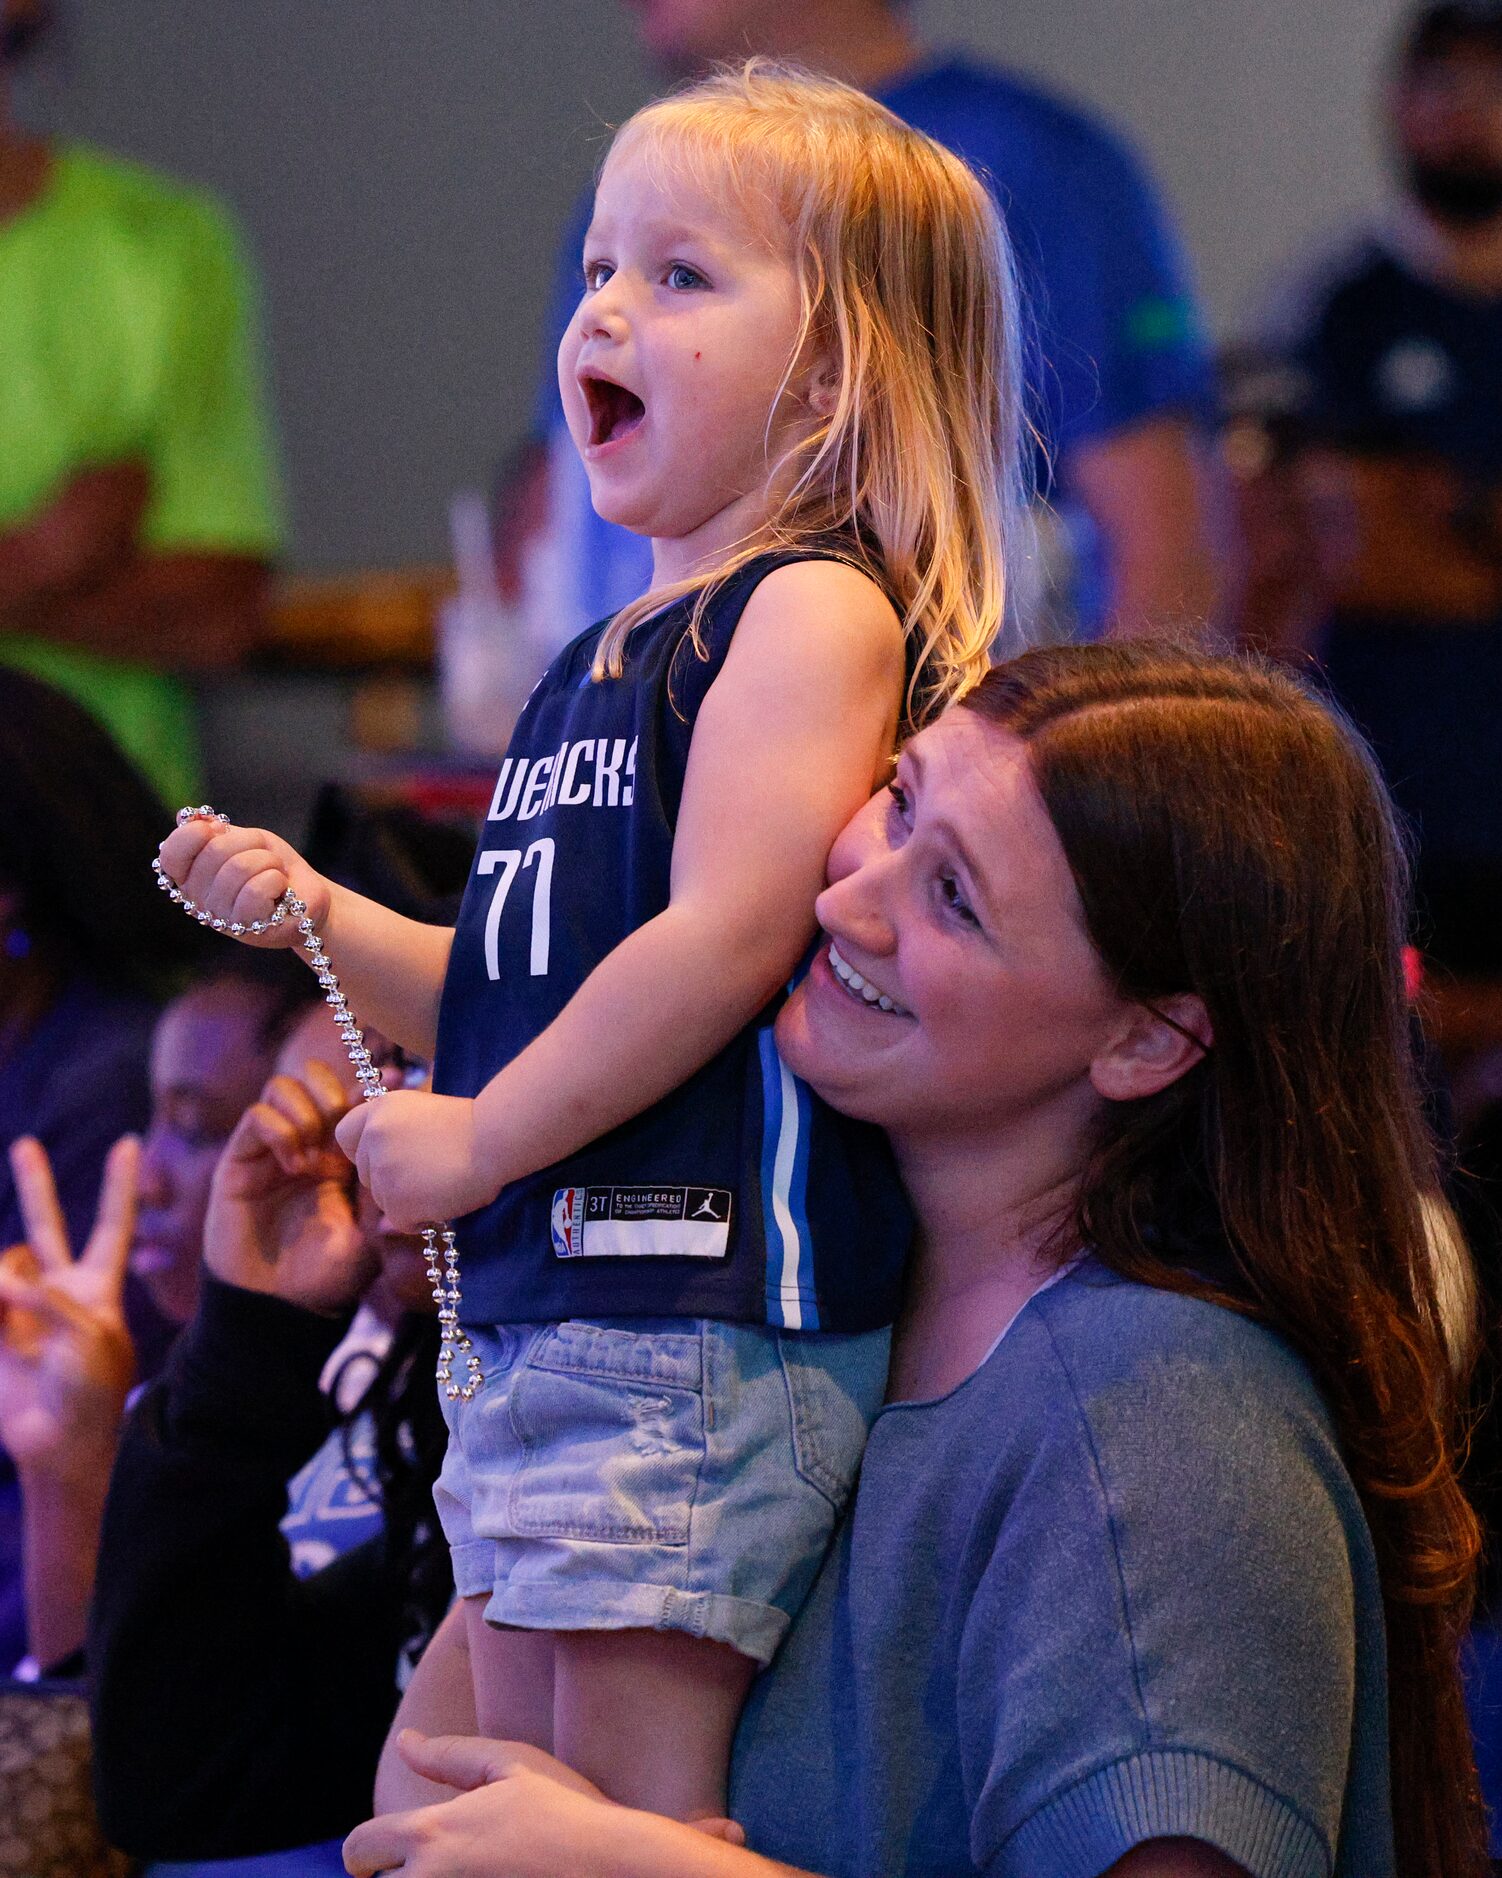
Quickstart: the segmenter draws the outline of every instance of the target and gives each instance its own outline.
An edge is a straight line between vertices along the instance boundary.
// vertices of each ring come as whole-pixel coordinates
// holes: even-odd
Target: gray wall
[[[1347,217],[1373,207],[1384,189],[1378,135],[1379,78],[1392,37],[1417,0],[994,0],[932,0],[919,13],[936,36],[961,38],[1040,75],[1070,94],[1098,105],[1144,149],[1179,213],[1216,330],[1232,333],[1279,264]]]
[[[444,557],[448,492],[480,479],[527,422],[558,223],[598,154],[603,126],[625,115],[651,86],[617,0],[116,0],[70,0],[71,38],[32,84],[25,102],[31,117],[213,185],[236,205],[261,264],[278,411],[294,519],[293,563],[306,569],[393,565]],[[937,37],[962,40],[1097,103],[1144,144],[1182,217],[1217,328],[1229,330],[1270,269],[1312,235],[1378,197],[1381,171],[1369,128],[1373,65],[1401,9],[1396,0],[919,0],[914,15]]]

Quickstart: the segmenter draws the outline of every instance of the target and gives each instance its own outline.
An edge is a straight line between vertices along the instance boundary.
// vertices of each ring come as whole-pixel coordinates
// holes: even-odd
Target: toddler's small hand
[[[230,934],[250,946],[285,947],[298,943],[297,923],[287,920],[258,934],[248,930],[255,921],[268,922],[280,897],[290,887],[303,900],[321,933],[325,928],[331,897],[329,882],[310,868],[282,838],[264,830],[243,828],[213,820],[192,818],[175,829],[160,846],[159,857],[164,874],[201,908],[239,930]]]
[[[407,1232],[475,1210],[494,1198],[499,1184],[481,1163],[472,1099],[398,1090],[353,1110],[340,1121],[335,1137],[394,1229]]]

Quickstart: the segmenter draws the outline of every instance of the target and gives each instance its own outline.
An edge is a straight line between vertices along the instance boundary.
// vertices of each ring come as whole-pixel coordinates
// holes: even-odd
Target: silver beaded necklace
[[[280,927],[289,917],[297,922],[298,940],[321,986],[357,1079],[363,1100],[371,1101],[388,1093],[304,902],[289,889],[280,897],[269,918],[246,923],[227,921],[199,906],[167,875],[158,858],[151,863],[159,888],[201,925],[234,937]],[[471,1400],[481,1379],[480,1362],[459,1320],[458,1308],[462,1300],[456,1237],[451,1225],[441,1222],[420,1228],[427,1275],[438,1310],[440,1345],[436,1377],[448,1400]],[[229,823],[229,818],[207,805],[179,809],[176,819],[179,826],[193,819]],[[452,1368],[456,1358],[464,1361],[464,1381],[455,1382]]]

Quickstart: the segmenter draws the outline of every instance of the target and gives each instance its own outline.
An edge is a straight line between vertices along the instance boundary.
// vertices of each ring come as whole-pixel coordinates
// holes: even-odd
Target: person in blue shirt
[[[1245,662],[1146,644],[1041,648],[1000,666],[902,751],[892,779],[839,835],[820,902],[821,956],[779,1017],[779,1047],[827,1102],[888,1131],[919,1225],[888,1387],[848,1516],[781,1653],[754,1689],[737,1736],[729,1802],[744,1848],[600,1799],[572,1769],[512,1743],[408,1740],[411,1764],[461,1797],[363,1825],[345,1845],[348,1872],[422,1878],[965,1878],[1481,1878],[1485,1841],[1456,1662],[1479,1546],[1476,1521],[1455,1480],[1458,1416],[1439,1261],[1424,1225],[1436,1158],[1421,1117],[1400,959],[1407,909],[1401,835],[1375,766],[1358,739],[1293,678]],[[852,972],[895,1008],[851,997]]]
[[[1033,325],[1030,412],[1040,435],[1037,483],[1055,509],[1043,604],[1090,635],[1213,620],[1222,581],[1215,476],[1200,446],[1199,425],[1211,407],[1210,373],[1196,305],[1176,234],[1142,165],[1123,141],[1086,113],[1024,80],[966,57],[925,53],[890,0],[803,0],[795,7],[762,0],[628,0],[648,52],[672,73],[681,75],[750,51],[796,60],[854,83],[973,164],[996,194],[1016,253]],[[573,592],[550,586],[532,632],[554,647],[646,590],[651,563],[642,540],[597,517],[562,422],[550,357],[578,298],[581,243],[590,211],[587,193],[565,230],[548,318],[548,366],[541,376],[530,441],[512,462],[497,504],[496,531],[502,590],[521,598],[528,541],[541,525],[551,532],[550,574],[566,569]]]

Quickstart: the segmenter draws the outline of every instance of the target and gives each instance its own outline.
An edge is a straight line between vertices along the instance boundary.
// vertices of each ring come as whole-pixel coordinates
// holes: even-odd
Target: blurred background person
[[[356,1189],[331,1132],[353,1095],[322,1060],[301,1053],[323,1041],[311,1019],[290,1038],[277,1075],[237,1127],[215,1173],[205,1225],[205,1276],[196,1310],[163,1374],[131,1412],[111,1486],[89,1649],[96,1732],[96,1787],[109,1836],[147,1859],[149,1878],[341,1873],[339,1839],[367,1810],[378,1754],[402,1684],[452,1598],[452,1577],[430,1497],[445,1438],[433,1379],[439,1332],[419,1240],[394,1233]],[[388,1317],[387,1347],[355,1402],[343,1411],[328,1389],[353,1308],[379,1291]]]
[[[312,1055],[321,1039],[324,1058],[339,1051],[317,982],[294,954],[282,955],[282,970],[245,970],[222,949],[209,972],[169,1005],[156,1026],[151,1053],[151,1121],[143,1139],[136,1222],[128,1265],[165,1321],[175,1328],[189,1321],[196,1306],[202,1266],[202,1235],[210,1181],[222,1148],[270,1074],[279,1050],[307,1011],[320,1022],[320,1033],[308,1038],[299,1055]]]
[[[246,264],[225,213],[213,199],[139,165],[23,131],[11,112],[11,74],[52,23],[52,0],[0,0],[0,486],[0,657],[65,687],[102,720],[174,805],[199,793],[194,714],[181,674],[223,671],[261,639],[268,570],[280,537],[265,410],[250,324],[252,293]]]
[[[1217,617],[1224,569],[1217,480],[1202,434],[1211,403],[1206,355],[1187,269],[1169,219],[1140,162],[1123,141],[1086,113],[1026,81],[963,55],[927,52],[913,34],[904,8],[885,0],[625,0],[646,51],[673,78],[755,53],[794,60],[867,89],[900,116],[963,155],[993,187],[1005,213],[1033,323],[1031,412],[1040,433],[1037,485],[1056,507],[1044,531],[1046,554],[1036,582],[1047,610],[1088,633],[1206,625]],[[508,464],[497,494],[495,527],[503,600],[522,605],[535,637],[557,646],[646,589],[651,565],[647,542],[594,516],[581,466],[562,426],[555,349],[581,296],[580,257],[593,192],[574,211],[560,251],[531,438]]]
[[[13,1141],[15,1241],[0,1257],[0,1445],[15,1456],[8,1596],[16,1637],[7,1657],[56,1709],[85,1667],[80,1647],[95,1580],[105,1495],[132,1384],[159,1366],[125,1322],[126,1282],[140,1282],[171,1327],[188,1326],[160,1399],[173,1405],[140,1449],[134,1477],[150,1507],[128,1505],[116,1617],[124,1717],[147,1685],[196,1746],[226,1728],[264,1764],[265,1730],[306,1745],[297,1728],[323,1729],[327,1749],[290,1788],[279,1772],[243,1807],[244,1767],[236,1767],[234,1804],[201,1780],[196,1810],[181,1787],[138,1781],[132,1756],[159,1737],[114,1738],[129,1771],[112,1804],[134,1844],[195,1854],[151,1871],[244,1878],[339,1871],[338,1838],[366,1809],[376,1758],[410,1650],[415,1658],[450,1596],[451,1581],[430,1498],[443,1431],[431,1380],[438,1340],[421,1248],[366,1210],[356,1222],[348,1163],[316,1152],[257,1206],[268,1236],[258,1251],[241,1231],[237,1263],[208,1262],[226,1283],[204,1300],[203,1256],[211,1183],[227,1143],[266,1084],[300,1124],[332,1127],[354,1092],[348,1061],[316,980],[296,956],[231,948],[200,932],[148,884],[145,890],[208,967],[164,1009],[151,1042],[151,1116],[142,1141],[127,1137],[108,1158],[97,1223],[68,1228],[45,1152],[35,1140]],[[308,843],[339,877],[373,885],[419,917],[444,917],[467,872],[471,845],[463,833],[394,804],[369,807],[332,787],[319,796]],[[238,1669],[184,1648],[195,1674],[168,1687],[162,1653],[133,1645],[188,1619],[199,1641],[218,1627],[182,1590],[218,1583],[204,1568],[205,1531],[235,1556]],[[37,1816],[33,1858],[64,1828],[81,1833],[76,1793],[63,1785]],[[267,1372],[251,1401],[242,1386],[246,1360]],[[246,1291],[287,1301],[283,1315]],[[393,1076],[420,1074],[393,1056]]]
[[[39,1138],[52,1162],[61,1209],[74,1244],[81,1244],[93,1215],[107,1152],[120,1135],[144,1131],[150,1112],[148,1065],[152,1031],[162,1002],[209,953],[209,941],[155,890],[147,867],[170,817],[146,780],[87,712],[55,688],[0,664],[0,1249],[23,1238],[21,1210],[3,1153],[22,1134]],[[25,1654],[19,1488],[0,1430],[0,1669]],[[148,1369],[161,1359],[166,1327],[137,1284],[126,1298],[133,1331]]]
[[[430,1497],[444,1433],[431,1378],[439,1339],[420,1245],[355,1203],[354,1181],[330,1134],[353,1092],[324,1059],[329,1019],[316,1011],[286,1039],[276,1073],[236,1121],[204,1220],[208,1278],[168,1369],[133,1411],[111,1512],[97,1648],[103,1668],[103,1809],[122,1837],[144,1851],[187,1851],[186,1862],[148,1865],[152,1878],[251,1878],[341,1871],[337,1837],[366,1812],[375,1761],[405,1671],[448,1605],[452,1584]],[[24,1459],[33,1642],[50,1677],[79,1675],[85,1618],[93,1592],[104,1497],[124,1424],[133,1357],[121,1307],[141,1144],[127,1136],[110,1155],[96,1223],[75,1257],[56,1205],[45,1153],[29,1140],[11,1150],[28,1236],[0,1259],[0,1431]],[[379,1288],[391,1313],[387,1352],[346,1410],[322,1386],[354,1306]],[[37,1857],[23,1817],[6,1841]],[[181,1770],[178,1782],[160,1778],[165,1755]]]
[[[213,1169],[232,1132],[270,1074],[278,1050],[297,1016],[313,1007],[337,1050],[315,979],[290,955],[245,953],[247,959],[276,958],[279,969],[246,969],[232,957],[179,995],[163,1010],[151,1043],[149,1123],[120,1172],[117,1148],[104,1157],[102,1185],[82,1208],[75,1177],[71,1207],[61,1206],[53,1157],[25,1131],[7,1144],[12,1216],[0,1258],[0,1446],[16,1470],[19,1572],[3,1585],[5,1609],[24,1614],[23,1676],[54,1673],[81,1648],[107,1478],[128,1388],[161,1362],[161,1338],[139,1351],[125,1314],[126,1271],[139,1281],[163,1323],[175,1331],[193,1315],[200,1284],[203,1224]],[[1,1669],[13,1671],[22,1655],[11,1637]]]
[[[1420,900],[1439,1038],[1453,1072],[1463,1121],[1488,1099],[1488,1059],[1502,1042],[1502,793],[1496,781],[1502,723],[1502,5],[1496,0],[1447,0],[1414,13],[1400,35],[1383,96],[1384,127],[1398,194],[1378,225],[1363,228],[1284,288],[1269,326],[1269,351],[1291,372],[1292,414],[1303,435],[1295,475],[1319,544],[1311,561],[1323,591],[1323,631],[1307,636],[1334,690],[1372,741],[1397,799],[1418,833]]]
[[[0,1150],[22,1133],[38,1136],[50,1154],[69,1231],[81,1236],[92,1216],[105,1154],[119,1134],[144,1130],[148,1115],[147,1062],[151,1035],[162,1000],[214,955],[211,942],[156,891],[148,865],[172,817],[146,780],[87,712],[55,688],[0,664]],[[8,1176],[0,1166],[0,1246],[20,1237],[20,1215]]]

